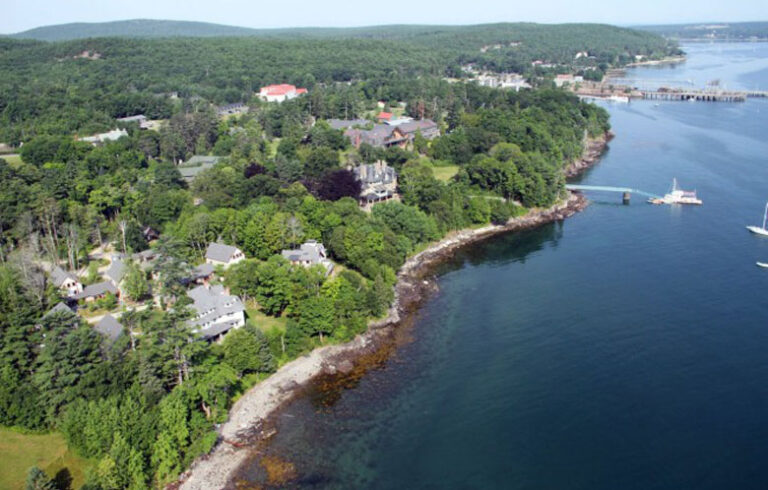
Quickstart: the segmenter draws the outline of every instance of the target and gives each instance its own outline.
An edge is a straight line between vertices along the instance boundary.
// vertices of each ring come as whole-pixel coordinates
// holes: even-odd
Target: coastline
[[[252,448],[273,435],[264,429],[264,422],[301,391],[302,387],[320,375],[347,372],[354,368],[351,360],[374,352],[394,335],[396,329],[437,289],[435,280],[427,276],[434,267],[452,256],[456,250],[499,234],[533,228],[548,223],[562,220],[579,212],[588,206],[588,201],[582,195],[570,193],[566,199],[546,209],[532,210],[524,216],[513,218],[503,225],[492,225],[450,233],[440,241],[408,259],[398,271],[394,301],[385,318],[370,322],[366,331],[345,344],[321,347],[284,365],[275,373],[246,392],[230,409],[229,419],[219,429],[219,442],[209,454],[199,457],[172,487],[188,490],[200,490],[226,487],[239,467],[246,461]],[[587,139],[582,157],[568,165],[563,172],[568,177],[575,176],[596,163],[613,135],[608,132],[599,137]]]
[[[656,60],[641,61],[630,63],[624,66],[624,68],[644,66],[651,66],[669,64],[677,64],[682,63],[686,61],[686,57],[684,56],[672,56]]]

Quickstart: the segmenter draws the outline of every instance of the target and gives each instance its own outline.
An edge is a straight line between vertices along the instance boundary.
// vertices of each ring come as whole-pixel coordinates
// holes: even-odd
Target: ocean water
[[[467,249],[440,269],[440,292],[422,307],[407,341],[385,361],[346,388],[329,393],[318,387],[296,400],[277,418],[278,433],[267,450],[294,465],[299,478],[287,486],[306,488],[437,489],[498,488],[523,489],[768,489],[768,270],[755,267],[755,260],[768,261],[768,240],[748,234],[744,225],[760,224],[768,195],[768,99],[752,99],[740,104],[642,101],[608,106],[616,135],[602,161],[578,180],[586,184],[627,186],[663,195],[676,176],[682,188],[695,188],[704,203],[701,207],[651,206],[637,195],[625,206],[617,194],[588,194],[593,205],[573,218],[523,233],[504,235]],[[768,89],[768,44],[698,44],[686,47],[690,61],[675,67],[632,69],[630,77],[707,81],[717,77],[728,88]],[[239,480],[264,481],[258,457],[240,469]]]

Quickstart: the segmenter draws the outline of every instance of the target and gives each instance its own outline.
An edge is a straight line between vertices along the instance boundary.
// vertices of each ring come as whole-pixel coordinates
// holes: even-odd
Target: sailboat
[[[766,203],[765,211],[763,217],[763,222],[762,227],[752,226],[745,227],[751,232],[760,235],[764,236],[768,236],[768,229],[766,229],[766,221],[768,218],[768,203]]]

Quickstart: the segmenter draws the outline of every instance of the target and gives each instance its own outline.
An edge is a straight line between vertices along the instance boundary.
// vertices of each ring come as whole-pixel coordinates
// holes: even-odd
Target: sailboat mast
[[[763,228],[765,231],[766,224],[766,220],[768,217],[768,203],[767,201],[766,205],[763,222]]]

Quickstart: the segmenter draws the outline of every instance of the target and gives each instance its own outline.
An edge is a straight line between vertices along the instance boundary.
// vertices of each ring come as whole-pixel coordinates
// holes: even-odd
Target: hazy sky
[[[768,1],[764,0],[463,0],[419,0],[411,2],[387,2],[363,0],[153,0],[0,0],[0,33],[13,33],[39,26],[75,22],[94,22],[142,18],[202,21],[258,28],[304,26],[359,26],[403,23],[412,24],[460,24],[517,21],[553,23],[568,22],[597,22],[624,25],[655,23],[768,20]]]

